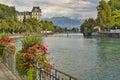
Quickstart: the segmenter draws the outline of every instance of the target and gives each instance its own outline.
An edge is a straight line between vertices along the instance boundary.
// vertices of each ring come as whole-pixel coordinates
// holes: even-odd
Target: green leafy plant
[[[47,48],[42,44],[42,40],[41,37],[33,36],[29,36],[25,37],[21,42],[22,42],[22,48],[16,56],[16,61],[17,67],[16,67],[19,73],[19,74],[23,76],[23,75],[27,75],[29,76],[29,80],[35,80],[34,73],[35,75],[34,71],[35,73],[35,68],[32,66],[35,64],[37,64],[41,67],[43,67],[44,63],[43,65],[44,62],[48,67],[51,66],[50,63],[50,62],[47,56],[48,52],[47,53]],[[47,71],[51,71],[50,68],[49,69],[45,67],[43,68],[47,70]]]
[[[20,76],[26,75],[27,70],[24,66],[25,64],[22,59],[22,57],[25,55],[22,53],[18,53],[20,54],[16,54],[16,66],[17,64],[16,68]]]
[[[27,36],[20,42],[22,42],[22,46],[23,52],[26,52],[28,48],[33,47],[33,44],[35,46],[43,44],[42,43],[42,39],[40,37],[32,36]]]

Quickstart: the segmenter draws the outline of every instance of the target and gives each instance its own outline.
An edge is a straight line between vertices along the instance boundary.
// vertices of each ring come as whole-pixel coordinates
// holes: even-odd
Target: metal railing
[[[54,68],[55,67],[48,67],[51,68],[51,72],[48,71],[43,68],[40,67],[39,69],[38,67],[34,65],[38,71],[37,72],[37,76],[38,80],[78,80],[78,79],[74,77],[59,70]],[[44,67],[46,67],[45,65]]]
[[[35,65],[34,66],[36,70],[35,73],[36,79],[34,80],[78,80],[78,79],[74,77],[59,70],[54,68],[55,67],[49,67],[51,69],[51,72],[48,71],[44,68],[47,68],[48,66],[45,64],[44,63],[42,67],[37,67],[39,66]],[[16,70],[16,63],[15,54],[17,53],[12,50],[6,47],[5,50],[5,54],[3,60],[3,62],[9,69],[17,78],[18,80],[22,80],[21,79],[19,75]],[[29,77],[26,75],[27,78],[24,80],[29,80]]]

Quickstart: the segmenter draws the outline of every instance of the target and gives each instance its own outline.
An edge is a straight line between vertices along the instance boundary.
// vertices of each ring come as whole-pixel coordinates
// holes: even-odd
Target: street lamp
[[[115,26],[115,30],[117,33],[117,26]]]

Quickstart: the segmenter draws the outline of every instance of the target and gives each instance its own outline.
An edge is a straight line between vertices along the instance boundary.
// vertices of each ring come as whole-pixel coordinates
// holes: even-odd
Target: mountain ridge
[[[68,27],[66,28],[71,28],[76,27],[74,28],[79,28],[82,23],[84,20],[70,19],[72,18],[64,17],[54,17],[50,18],[44,18],[43,20],[53,21],[51,22],[55,23],[53,24],[59,26],[63,28]]]

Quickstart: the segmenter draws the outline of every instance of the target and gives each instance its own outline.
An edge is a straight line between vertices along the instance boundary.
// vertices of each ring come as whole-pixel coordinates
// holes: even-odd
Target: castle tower
[[[37,20],[41,20],[41,15],[42,17],[41,13],[41,9],[38,7],[33,7],[32,12],[32,18],[36,18]]]

